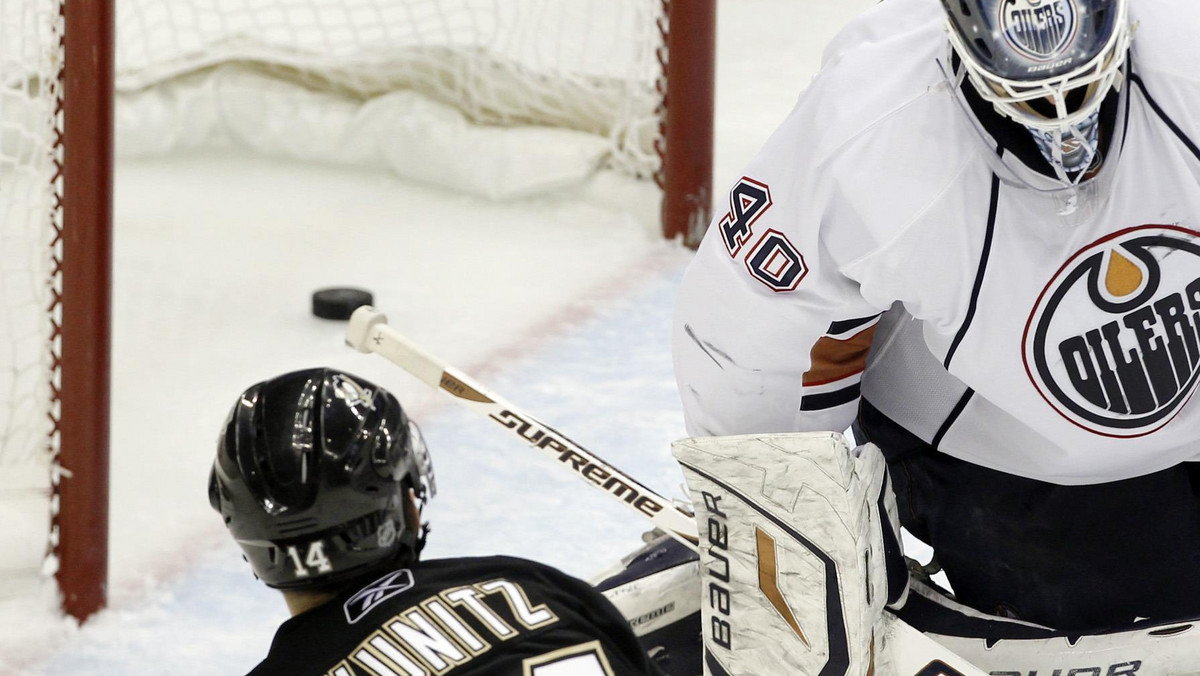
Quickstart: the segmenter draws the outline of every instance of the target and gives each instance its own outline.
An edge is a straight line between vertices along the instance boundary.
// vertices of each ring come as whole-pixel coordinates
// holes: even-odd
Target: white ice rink
[[[441,492],[428,513],[434,526],[426,557],[503,553],[543,560],[585,578],[639,545],[646,525],[527,449],[378,358],[355,353],[341,344],[344,324],[316,319],[308,312],[309,293],[325,285],[355,285],[371,289],[394,327],[670,498],[680,496],[681,477],[669,455],[669,441],[684,434],[669,358],[669,325],[674,289],[691,252],[657,236],[655,190],[606,176],[587,188],[532,200],[496,203],[409,183],[380,173],[288,163],[233,152],[120,162],[116,180],[110,606],[81,627],[46,612],[34,601],[0,603],[0,676],[219,675],[245,674],[265,653],[277,624],[287,617],[281,596],[256,582],[207,502],[206,483],[219,427],[238,392],[256,381],[290,370],[324,364],[343,368],[397,392],[428,437]],[[724,0],[720,2],[716,188],[720,196],[780,120],[817,67],[822,46],[847,18],[876,0]]]

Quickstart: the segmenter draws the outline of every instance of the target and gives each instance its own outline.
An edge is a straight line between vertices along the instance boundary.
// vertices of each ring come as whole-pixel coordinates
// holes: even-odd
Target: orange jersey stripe
[[[839,340],[824,336],[815,343],[811,351],[811,368],[803,376],[803,386],[816,386],[838,381],[860,373],[864,370],[866,359],[877,325],[873,325],[847,339]]]

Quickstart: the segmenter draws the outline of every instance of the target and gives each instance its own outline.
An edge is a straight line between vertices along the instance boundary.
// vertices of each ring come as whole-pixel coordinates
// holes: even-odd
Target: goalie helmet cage
[[[36,562],[27,581],[53,570],[65,611],[80,620],[104,606],[107,570],[112,171],[114,90],[121,90],[122,41],[138,27],[149,28],[150,46],[161,42],[210,68],[226,59],[246,59],[245,30],[267,23],[256,17],[248,23],[223,13],[263,7],[272,31],[299,15],[309,22],[293,32],[323,31],[320,15],[295,11],[300,4],[381,13],[399,8],[418,19],[478,21],[470,12],[516,2],[552,14],[565,6],[533,0],[183,0],[178,6],[216,8],[217,13],[204,19],[239,30],[232,55],[205,52],[204,42],[175,34],[165,0],[0,0],[0,305],[5,313],[0,319],[0,518],[18,514],[0,547],[0,578],[22,579],[5,558],[22,549]],[[715,42],[715,0],[587,0],[592,17],[624,12],[649,21],[638,34],[655,40],[648,57],[659,73],[646,88],[652,96],[651,170],[631,172],[654,179],[663,191],[661,228],[664,236],[695,246],[708,223],[710,214]],[[136,86],[154,87],[153,80],[191,72],[170,62]],[[629,128],[604,131],[619,144]],[[13,503],[40,505],[35,511],[8,508]],[[304,86],[312,85],[312,72],[300,72]],[[528,121],[528,113],[519,113],[515,122]],[[548,78],[534,72],[538,86]],[[121,14],[132,11],[129,27]]]

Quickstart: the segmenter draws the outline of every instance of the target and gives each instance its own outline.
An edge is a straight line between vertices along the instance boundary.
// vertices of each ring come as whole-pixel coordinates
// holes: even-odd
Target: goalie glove
[[[882,638],[883,608],[902,606],[907,593],[907,570],[899,543],[895,504],[882,455],[873,444],[851,449],[841,434],[776,434],[684,439],[673,444],[673,454],[681,465],[695,503],[700,541],[704,654],[706,674],[737,676],[768,673],[865,676],[875,668],[875,641]]]
[[[593,583],[624,615],[652,662],[667,676],[701,676],[700,588],[698,555],[673,538],[660,533],[646,545],[622,560],[620,566],[603,574]]]

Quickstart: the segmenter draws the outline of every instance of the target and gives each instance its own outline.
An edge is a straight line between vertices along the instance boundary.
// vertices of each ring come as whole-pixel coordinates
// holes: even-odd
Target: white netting
[[[56,207],[56,104],[59,92],[58,77],[62,61],[60,48],[62,27],[58,0],[0,0],[0,534],[0,598],[29,583],[28,574],[38,571],[46,546],[49,518],[52,412],[53,327],[52,320],[55,233],[58,214]]]
[[[358,127],[395,125],[399,117],[430,108],[404,98],[401,113],[375,113],[369,109],[396,92],[413,92],[460,115],[466,123],[488,127],[532,125],[580,131],[606,139],[603,161],[639,176],[649,176],[659,165],[653,147],[657,126],[661,0],[117,0],[117,86],[124,109],[118,115],[118,152],[136,154],[231,140],[273,153],[318,160],[326,153],[305,144],[334,146],[334,161],[362,162],[363,158],[337,155]],[[364,148],[374,147],[378,138],[357,142]],[[327,139],[308,140],[315,131],[323,131]]]

